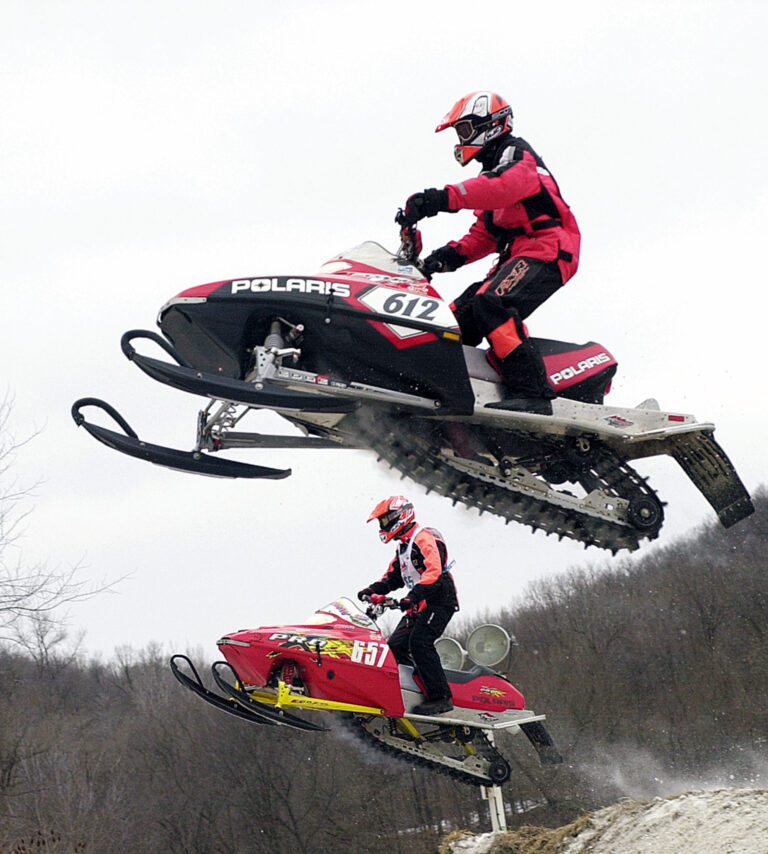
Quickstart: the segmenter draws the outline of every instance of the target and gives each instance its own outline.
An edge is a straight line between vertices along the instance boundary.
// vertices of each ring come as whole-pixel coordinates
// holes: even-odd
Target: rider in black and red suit
[[[426,699],[411,710],[415,714],[434,715],[449,711],[453,708],[451,692],[434,644],[454,614],[459,608],[454,581],[447,562],[447,548],[440,532],[432,528],[420,528],[416,521],[413,505],[404,496],[393,496],[378,503],[367,520],[379,520],[380,538],[385,544],[397,539],[396,553],[382,578],[360,591],[358,597],[375,603],[383,601],[387,593],[405,586],[409,591],[399,604],[406,614],[387,641],[400,664],[414,665],[424,687]]]
[[[474,347],[487,337],[496,366],[506,381],[508,399],[490,406],[513,410],[551,414],[552,390],[540,355],[529,339],[524,319],[573,276],[579,263],[580,233],[574,217],[561,196],[558,185],[540,157],[525,140],[512,135],[512,109],[504,99],[491,92],[475,92],[459,100],[435,130],[440,131],[452,126],[460,138],[454,154],[462,166],[476,158],[482,165],[480,176],[440,189],[432,188],[410,196],[397,222],[410,226],[422,218],[466,208],[473,209],[477,219],[465,236],[438,249],[424,259],[424,270],[429,274],[452,271],[497,251],[500,257],[483,280],[470,285],[452,304],[465,343]]]

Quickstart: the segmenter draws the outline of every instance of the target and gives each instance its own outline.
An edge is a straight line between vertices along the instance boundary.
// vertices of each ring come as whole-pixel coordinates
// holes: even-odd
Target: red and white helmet
[[[403,496],[392,496],[379,502],[374,508],[367,521],[378,519],[380,528],[379,537],[383,543],[388,543],[402,533],[413,524],[415,524],[415,513],[413,505]]]
[[[457,132],[460,144],[454,147],[454,154],[459,163],[464,166],[474,158],[493,140],[505,132],[511,131],[513,116],[512,109],[505,99],[495,93],[488,91],[471,92],[456,102],[437,127],[435,133],[452,126]]]

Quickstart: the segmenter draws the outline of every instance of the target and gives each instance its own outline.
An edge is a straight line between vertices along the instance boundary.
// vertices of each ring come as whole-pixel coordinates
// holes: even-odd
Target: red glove
[[[370,599],[371,604],[378,605],[384,603],[387,597],[382,594],[371,594]]]

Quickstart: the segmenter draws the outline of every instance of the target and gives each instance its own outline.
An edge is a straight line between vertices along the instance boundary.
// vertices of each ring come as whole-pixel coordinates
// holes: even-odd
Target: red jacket
[[[417,612],[423,610],[427,604],[445,607],[451,610],[458,610],[458,602],[455,585],[452,575],[447,569],[447,549],[445,543],[428,529],[418,529],[418,525],[414,523],[408,532],[402,535],[394,556],[382,578],[369,586],[373,593],[386,594],[405,585],[401,572],[400,553],[405,550],[411,538],[416,534],[410,558],[420,575],[419,583],[410,589],[407,595],[416,605]]]
[[[525,140],[511,136],[504,139],[495,153],[492,166],[477,177],[447,187],[449,210],[473,209],[477,219],[464,238],[449,243],[469,262],[480,259],[493,252],[499,252],[503,261],[514,255],[557,262],[564,282],[573,276],[578,266],[580,243],[580,233],[574,216],[561,196],[557,183],[541,159]]]

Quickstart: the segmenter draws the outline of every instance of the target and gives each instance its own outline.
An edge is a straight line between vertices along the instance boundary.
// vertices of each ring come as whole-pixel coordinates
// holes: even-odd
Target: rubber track
[[[416,756],[410,753],[401,752],[395,747],[380,741],[364,728],[362,717],[349,713],[345,713],[340,716],[343,727],[366,744],[400,761],[436,772],[465,784],[475,786],[483,786],[494,785],[490,779],[480,779],[475,776],[441,764],[437,759]],[[492,745],[484,733],[479,732],[472,742],[476,749],[480,748],[483,757],[491,761],[497,759],[509,765],[508,761],[494,745]]]
[[[661,526],[654,531],[639,531],[625,524],[611,522],[574,509],[567,509],[517,491],[499,475],[498,484],[479,480],[455,469],[426,447],[416,433],[399,437],[388,427],[379,427],[373,419],[357,417],[356,426],[368,446],[374,450],[379,458],[426,489],[447,497],[453,502],[477,509],[480,514],[487,512],[529,527],[534,531],[541,530],[560,539],[567,538],[582,542],[586,547],[593,546],[609,550],[614,554],[623,549],[635,551],[643,538],[655,539]],[[644,478],[605,446],[599,446],[598,455],[590,470],[606,493],[628,500],[637,495],[657,497]]]

